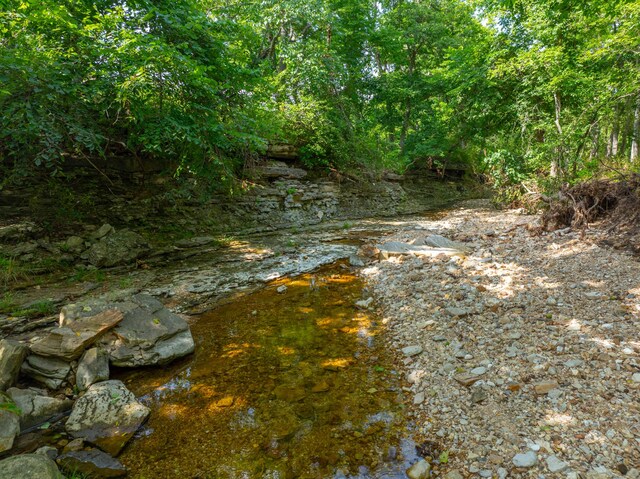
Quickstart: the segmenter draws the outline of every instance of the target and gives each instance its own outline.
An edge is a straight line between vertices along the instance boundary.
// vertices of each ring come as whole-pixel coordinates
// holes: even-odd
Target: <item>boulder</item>
[[[5,339],[0,341],[0,391],[3,391],[12,386],[15,382],[20,371],[20,368],[28,352],[28,347],[18,342]]]
[[[20,425],[23,430],[40,424],[45,422],[53,417],[71,409],[74,401],[67,399],[61,399],[49,397],[44,390],[10,388],[7,393],[21,412],[20,419]]]
[[[118,380],[110,380],[91,385],[86,393],[76,401],[65,427],[68,433],[75,438],[80,437],[114,456],[118,454],[139,427],[147,418],[150,412],[148,408],[138,402],[133,394]]]
[[[61,314],[61,324],[69,324],[78,321],[85,315],[108,309],[117,309],[123,313],[124,319],[109,333],[100,340],[100,344],[108,353],[112,364],[121,367],[134,367],[150,365],[161,365],[193,352],[194,348],[194,341],[186,321],[168,310],[156,299],[148,295],[138,294],[126,301],[116,302],[94,301],[89,303],[70,305],[63,308]]]
[[[50,458],[43,454],[25,454],[14,456],[0,461],[0,479],[64,479],[64,477],[59,471],[55,463]]]
[[[119,461],[108,454],[98,449],[89,449],[91,450],[78,451],[66,453],[57,458],[57,462],[63,469],[85,475],[89,477],[100,478],[122,477],[126,475],[127,471],[124,465]]]
[[[20,433],[20,419],[19,417],[20,411],[12,400],[7,394],[0,392],[0,452],[6,451],[12,448],[15,437]]]
[[[86,259],[92,264],[97,267],[111,267],[130,263],[147,254],[150,249],[146,240],[137,233],[129,230],[121,230],[103,237],[101,240],[95,243],[81,256]]]
[[[97,348],[92,348],[85,351],[79,362],[76,375],[76,385],[80,391],[83,391],[96,382],[104,381],[109,379],[109,356],[103,349]]]
[[[89,317],[85,317],[68,325],[58,327],[53,329],[45,336],[31,345],[32,352],[38,355],[42,356],[59,358],[69,360],[77,359],[87,347],[97,340],[100,336],[123,320],[123,314],[119,311],[114,309],[110,309]]]
[[[57,389],[61,387],[70,371],[70,366],[69,362],[56,358],[50,358],[31,354],[27,357],[21,368],[21,372],[25,375],[37,381],[50,389]]]

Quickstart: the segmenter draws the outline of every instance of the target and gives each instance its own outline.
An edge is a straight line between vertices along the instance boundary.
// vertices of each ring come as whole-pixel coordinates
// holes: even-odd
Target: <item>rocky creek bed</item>
[[[597,246],[598,231],[539,233],[537,218],[514,211],[495,211],[480,201],[442,215],[363,221],[308,230],[304,235],[276,235],[237,241],[222,252],[200,237],[168,256],[159,272],[143,268],[127,274],[127,288],[114,293],[107,284],[78,293],[82,302],[63,308],[60,327],[32,332],[11,322],[18,343],[4,340],[0,354],[2,398],[0,445],[15,456],[0,462],[0,478],[19,477],[15,471],[35,471],[24,477],[59,477],[54,457],[66,471],[86,467],[108,478],[126,474],[125,464],[133,477],[181,477],[186,469],[193,477],[447,477],[557,477],[598,479],[640,476],[640,320],[640,266],[634,257]],[[143,328],[130,327],[132,314],[149,323]],[[109,364],[126,367],[157,366],[140,370],[109,369]],[[34,379],[53,391],[28,389]],[[317,268],[344,259],[331,273]],[[206,314],[186,321],[175,313]],[[65,293],[64,288],[51,285],[40,291]]]
[[[584,478],[640,477],[640,263],[629,254],[600,247],[596,242],[603,234],[596,228],[577,233],[568,229],[539,235],[538,218],[517,212],[474,207],[457,210],[438,220],[408,222],[387,240],[412,244],[430,234],[440,234],[463,243],[469,251],[465,256],[398,254],[368,266],[364,271],[388,328],[390,348],[404,351],[405,389],[413,418],[422,437],[434,440],[448,451],[448,477],[549,477]]]

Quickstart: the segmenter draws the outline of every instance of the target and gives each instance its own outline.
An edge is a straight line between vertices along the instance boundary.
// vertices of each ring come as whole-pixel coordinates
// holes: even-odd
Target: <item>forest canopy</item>
[[[96,1],[8,0],[0,13],[0,162],[4,171],[23,176],[39,168],[58,174],[68,160],[84,161],[129,156],[146,163],[169,161],[180,171],[206,175],[212,178],[233,177],[275,142],[296,145],[304,165],[337,168],[398,169],[417,162],[466,161],[498,186],[519,185],[534,176],[550,183],[582,178],[604,168],[630,167],[637,161],[640,124],[640,3],[636,0],[577,1],[573,0],[382,0],[294,0],[249,2],[238,0],[144,0]]]

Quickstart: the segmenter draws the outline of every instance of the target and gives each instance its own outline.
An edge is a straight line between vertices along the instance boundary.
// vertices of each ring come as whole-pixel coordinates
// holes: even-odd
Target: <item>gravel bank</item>
[[[580,238],[580,233],[561,231],[535,237],[527,228],[538,220],[515,211],[499,211],[474,207],[455,210],[442,219],[413,223],[387,240],[410,242],[433,232],[468,244],[473,250],[466,258],[400,256],[373,263],[364,270],[389,331],[389,342],[397,351],[406,374],[406,401],[420,434],[449,451],[448,463],[438,469],[450,477],[554,477],[579,478],[640,477],[640,262],[626,254],[595,245],[593,231]]]

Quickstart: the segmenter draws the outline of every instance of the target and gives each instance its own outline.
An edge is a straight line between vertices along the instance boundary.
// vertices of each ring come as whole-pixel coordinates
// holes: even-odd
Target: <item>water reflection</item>
[[[164,369],[123,373],[120,378],[153,409],[149,422],[120,458],[130,468],[130,477],[147,478],[157,477],[240,478],[405,478],[404,471],[415,458],[415,447],[409,439],[402,416],[399,380],[385,351],[376,340],[377,329],[372,317],[352,305],[361,298],[363,284],[355,277],[336,267],[283,282],[202,315],[191,327],[197,344],[194,356]],[[278,294],[274,288],[283,284],[287,286],[285,294]]]

